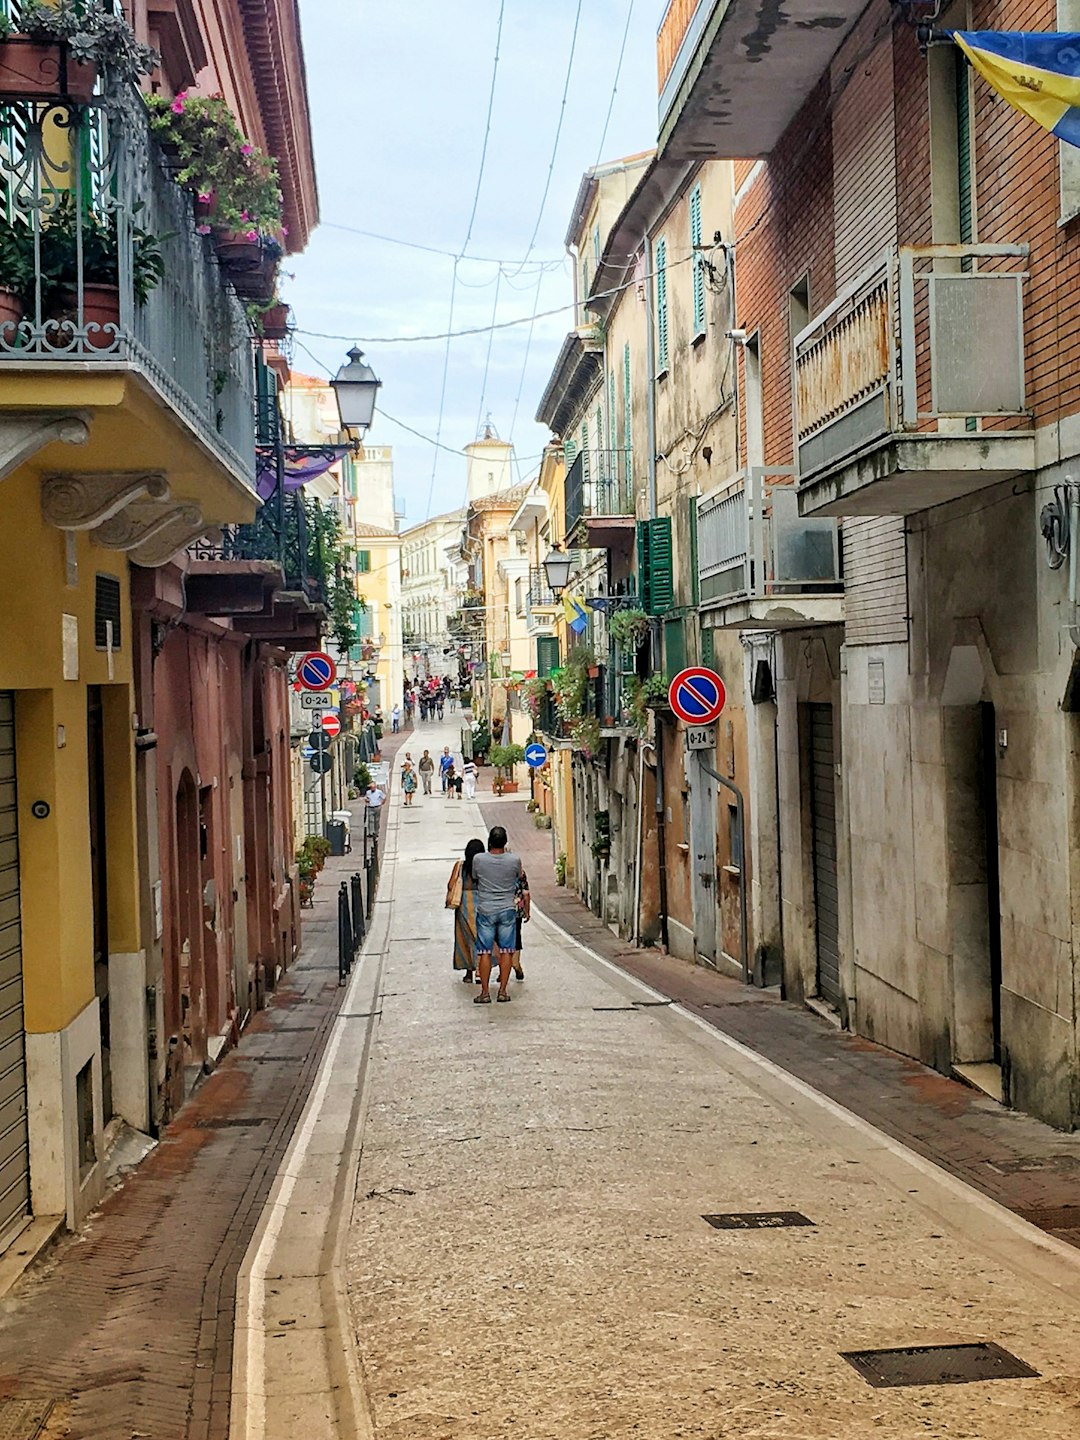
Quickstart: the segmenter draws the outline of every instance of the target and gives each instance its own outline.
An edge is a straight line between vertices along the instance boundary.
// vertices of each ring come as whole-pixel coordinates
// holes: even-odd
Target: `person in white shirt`
[[[472,759],[466,759],[463,765],[462,775],[464,795],[470,799],[475,798],[477,775],[477,768]]]
[[[379,809],[383,804],[385,800],[385,793],[376,784],[372,783],[368,790],[366,800],[367,807],[371,809]]]

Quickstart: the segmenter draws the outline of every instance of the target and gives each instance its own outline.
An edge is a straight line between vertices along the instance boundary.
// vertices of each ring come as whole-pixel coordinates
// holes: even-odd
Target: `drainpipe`
[[[1074,619],[1068,628],[1070,640],[1076,648],[1080,648],[1080,627],[1076,622],[1078,599],[1078,571],[1080,567],[1077,552],[1080,545],[1080,484],[1069,482],[1068,488],[1069,550],[1069,599]]]

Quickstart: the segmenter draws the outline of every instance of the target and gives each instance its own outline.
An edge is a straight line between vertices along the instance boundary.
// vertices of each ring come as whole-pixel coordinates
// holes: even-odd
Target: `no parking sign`
[[[688,725],[703,726],[713,723],[723,711],[726,701],[726,691],[722,680],[715,672],[703,667],[692,667],[679,672],[669,686],[669,705],[676,716]]]

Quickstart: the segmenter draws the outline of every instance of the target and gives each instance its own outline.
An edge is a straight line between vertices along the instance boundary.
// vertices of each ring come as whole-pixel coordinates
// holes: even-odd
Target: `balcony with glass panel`
[[[79,449],[55,444],[43,453],[44,467],[96,476],[120,473],[155,477],[138,503],[198,506],[202,526],[250,520],[257,508],[252,343],[244,308],[225,280],[207,239],[196,231],[191,194],[175,184],[149,128],[144,105],[135,89],[121,86],[88,98],[0,95],[0,335],[0,423],[10,440],[18,425],[58,423],[58,438],[79,441]],[[155,520],[149,512],[127,528],[136,534]]]
[[[881,515],[914,513],[1020,476],[1034,468],[1034,432],[1026,401],[1024,311],[1027,245],[962,245],[907,247],[882,255],[795,338],[795,378],[800,512],[805,516]]]
[[[804,628],[839,623],[843,620],[843,590],[838,523],[833,518],[800,516],[792,470],[754,467],[731,478],[722,488],[698,501],[697,516],[698,583],[702,623],[711,628],[756,629]]]

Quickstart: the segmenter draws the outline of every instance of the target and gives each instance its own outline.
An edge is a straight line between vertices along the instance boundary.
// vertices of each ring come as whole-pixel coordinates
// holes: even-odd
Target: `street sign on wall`
[[[312,691],[322,691],[330,688],[336,681],[336,664],[326,652],[314,651],[304,655],[298,663],[297,677],[301,685]]]
[[[525,759],[530,768],[541,768],[547,761],[548,756],[546,748],[541,743],[532,743],[525,748]]]
[[[331,710],[335,708],[335,703],[332,694],[326,691],[308,691],[302,691],[300,698],[301,708],[309,710]]]
[[[687,727],[686,733],[686,748],[691,751],[703,751],[714,750],[716,745],[716,725]]]
[[[669,689],[669,705],[676,716],[688,725],[701,727],[711,725],[723,711],[726,701],[726,692],[722,679],[714,672],[702,667],[691,667],[680,672],[672,679]]]

